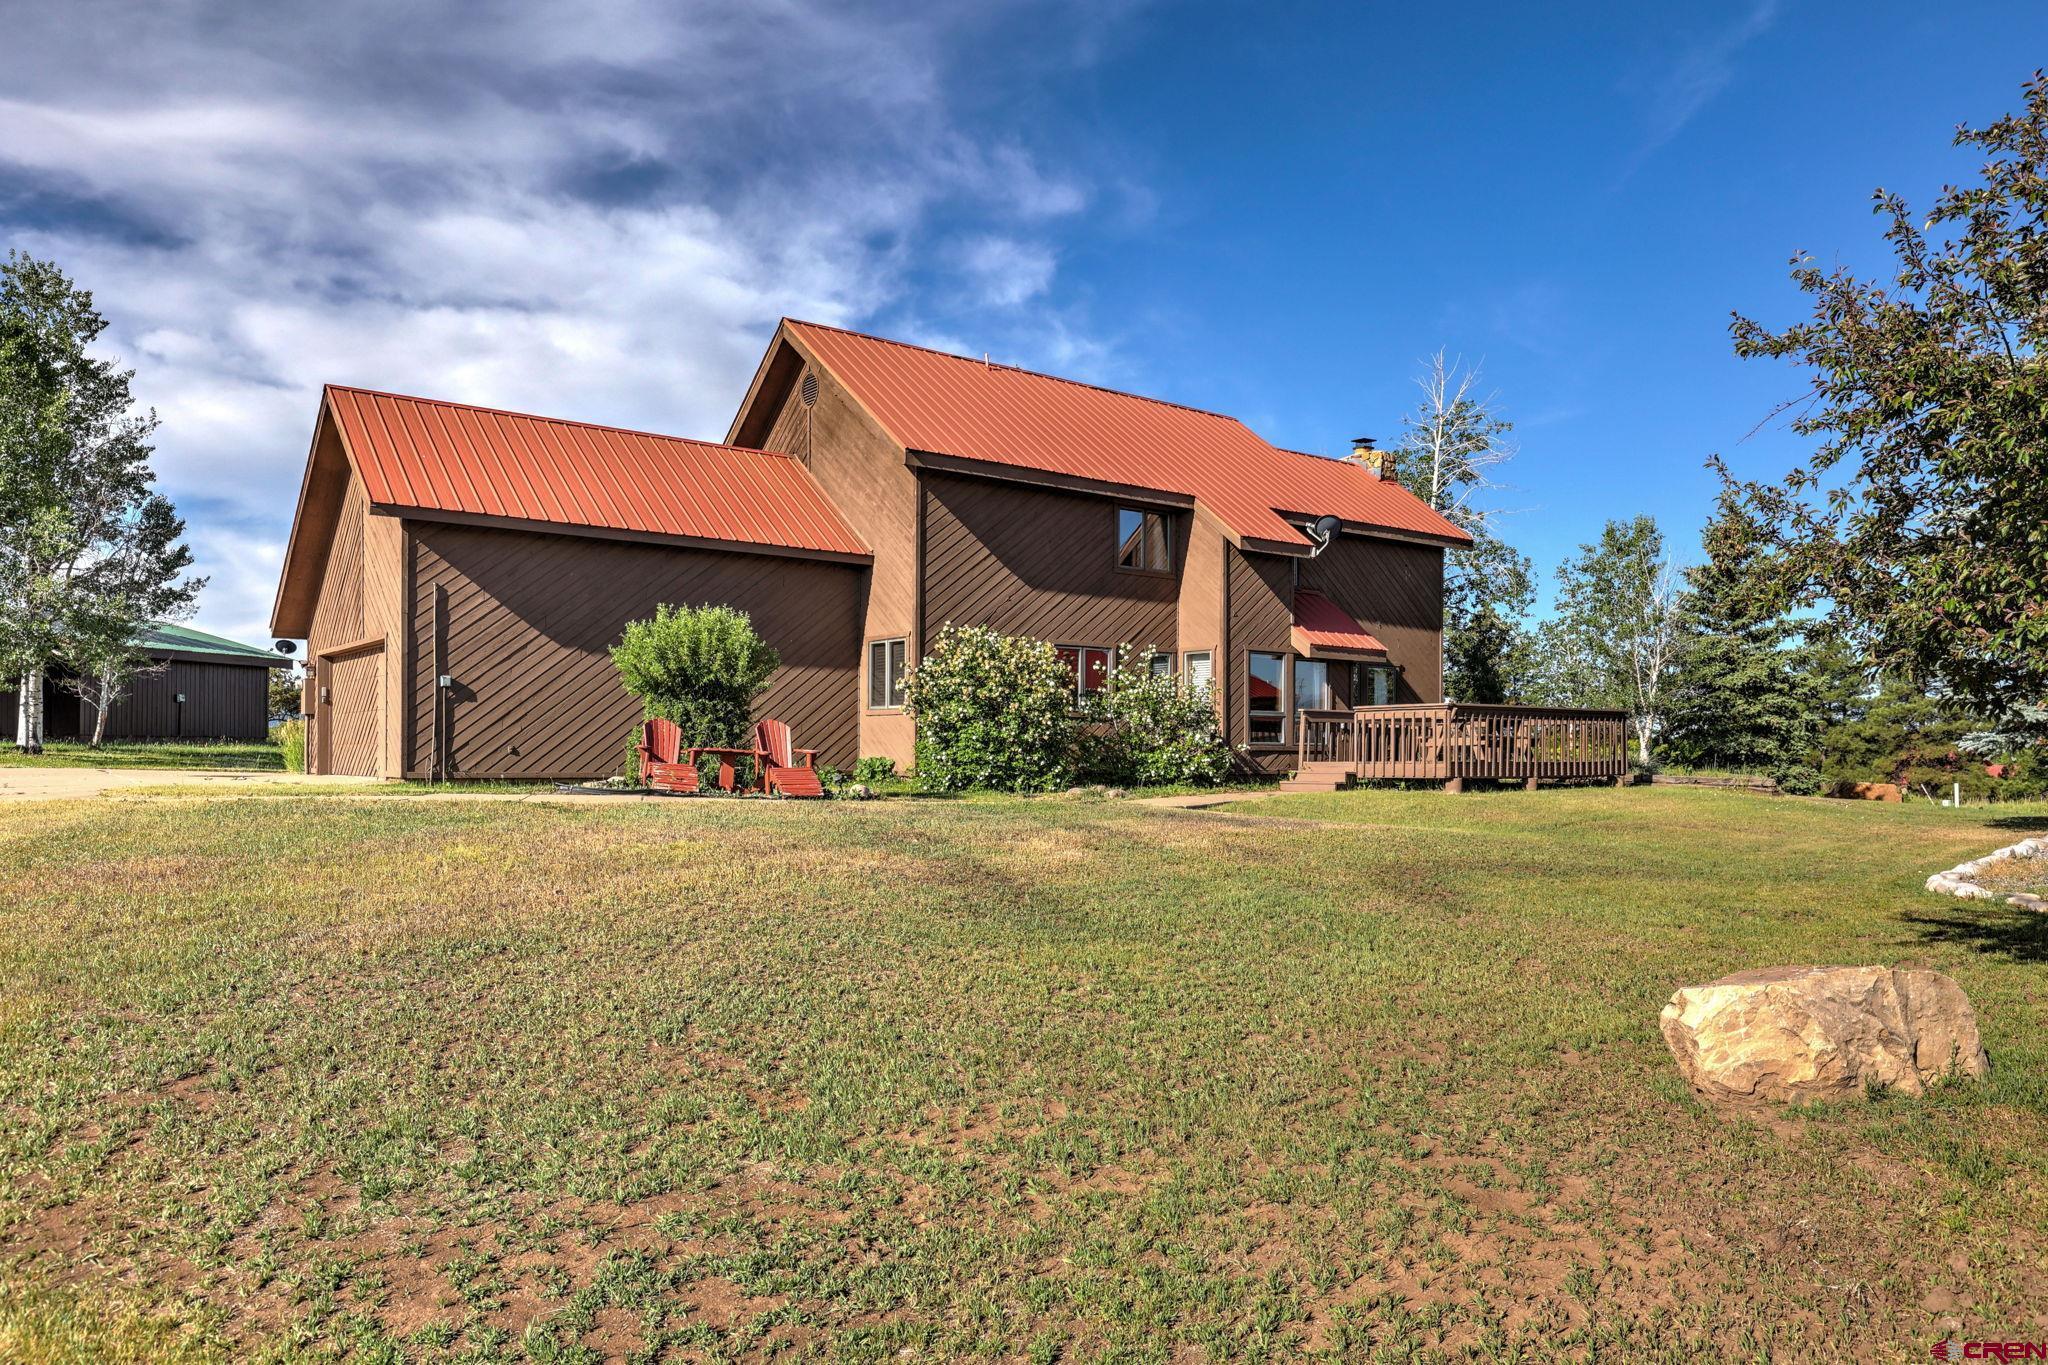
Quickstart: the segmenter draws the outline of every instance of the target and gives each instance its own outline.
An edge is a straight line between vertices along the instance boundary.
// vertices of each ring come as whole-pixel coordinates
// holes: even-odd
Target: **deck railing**
[[[1457,703],[1440,703],[1300,711],[1297,725],[1299,766],[1342,764],[1358,778],[1436,780],[1459,785],[1468,779],[1570,780],[1617,779],[1628,773],[1626,714],[1616,711]]]

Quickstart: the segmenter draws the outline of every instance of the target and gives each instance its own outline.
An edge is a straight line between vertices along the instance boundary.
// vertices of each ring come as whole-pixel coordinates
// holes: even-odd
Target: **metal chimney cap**
[[[1356,436],[1351,439],[1351,443],[1355,451],[1370,451],[1376,448],[1376,437],[1370,436]]]

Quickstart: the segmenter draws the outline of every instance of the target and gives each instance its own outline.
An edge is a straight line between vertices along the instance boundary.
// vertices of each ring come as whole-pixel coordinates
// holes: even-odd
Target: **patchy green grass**
[[[0,1358],[261,1360],[983,1359],[1033,1361],[1921,1358],[1949,1319],[1995,1339],[2040,1335],[2048,1288],[2048,918],[1926,896],[1919,881],[2048,814],[1774,800],[1688,788],[1465,795],[1392,791],[1272,798],[1201,816],[1093,800],[535,805],[332,800],[32,804],[0,811]],[[1922,962],[1953,973],[1975,999],[1997,1069],[1984,1084],[1787,1112],[1709,1113],[1678,1082],[1655,1027],[1671,989],[1745,967],[1797,961]]]
[[[96,749],[82,742],[49,740],[40,754],[24,754],[10,747],[0,747],[0,767],[66,767],[200,769],[266,771],[284,771],[282,750],[275,742],[212,741],[110,741]]]

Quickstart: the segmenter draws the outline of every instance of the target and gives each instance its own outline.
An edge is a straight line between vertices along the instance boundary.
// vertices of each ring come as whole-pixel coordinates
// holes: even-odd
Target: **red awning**
[[[1314,590],[1298,589],[1295,594],[1291,637],[1294,653],[1308,657],[1384,662],[1388,656],[1385,646],[1338,605]]]

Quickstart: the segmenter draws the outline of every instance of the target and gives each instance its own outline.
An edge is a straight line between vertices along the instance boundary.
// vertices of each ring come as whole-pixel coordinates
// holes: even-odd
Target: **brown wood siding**
[[[860,651],[860,568],[822,562],[410,521],[414,560],[408,698],[415,775],[425,776],[432,759],[436,669],[434,606],[437,588],[444,596],[445,672],[455,680],[445,729],[452,774],[478,778],[596,778],[618,772],[640,707],[620,686],[608,653],[628,621],[652,616],[658,604],[725,603],[747,611],[784,662],[754,711],[790,723],[798,746],[819,749],[819,762],[848,767],[858,754],[857,676]]]
[[[1174,651],[1178,641],[1179,564],[1185,554],[1189,517],[1170,513],[1176,572],[1169,574],[1128,573],[1117,570],[1116,501],[996,481],[928,473],[924,480],[924,627],[927,637],[945,624],[981,625],[1054,643],[1113,646],[1126,643]]]
[[[354,753],[339,731],[340,718],[335,714],[332,672],[324,657],[334,649],[361,641],[366,636],[363,592],[365,523],[368,518],[367,496],[359,478],[351,470],[321,568],[307,639],[307,657],[315,682],[307,748],[309,772],[335,772],[340,755]],[[327,701],[320,701],[319,687],[327,687]]]
[[[368,504],[361,480],[351,476],[324,566],[307,641],[309,656],[316,657],[327,650],[357,641],[365,637],[363,592],[365,524]]]
[[[1441,701],[1441,644],[1443,597],[1443,550],[1430,546],[1343,535],[1320,556],[1302,562],[1301,583],[1324,594],[1354,617],[1386,646],[1390,661],[1401,669],[1394,701],[1404,703]]]
[[[918,478],[906,465],[905,452],[886,435],[833,376],[786,342],[779,344],[759,396],[762,412],[743,414],[737,435],[743,442],[758,431],[761,448],[794,454],[802,458],[822,489],[873,553],[872,567],[863,577],[859,615],[863,640],[906,638],[912,659],[921,651],[916,635]],[[890,757],[907,767],[912,759],[913,731],[909,718],[898,712],[868,712],[865,708],[864,673],[853,680],[860,713],[860,753]],[[802,402],[802,376],[808,372],[816,379],[816,402],[807,408]]]
[[[1219,670],[1225,681],[1225,730],[1232,746],[1244,746],[1248,739],[1248,653],[1253,651],[1290,653],[1295,560],[1286,557],[1247,553],[1228,545],[1224,552],[1229,611],[1227,656]],[[1254,751],[1243,761],[1251,771],[1268,774],[1284,773],[1294,767],[1293,752]]]
[[[363,636],[383,639],[375,775],[395,779],[404,775],[407,733],[404,700],[407,665],[406,649],[407,549],[405,524],[395,516],[372,514],[364,518]]]

